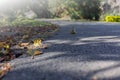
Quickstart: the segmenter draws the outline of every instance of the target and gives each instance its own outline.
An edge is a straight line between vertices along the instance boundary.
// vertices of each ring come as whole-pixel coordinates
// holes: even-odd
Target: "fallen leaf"
[[[18,45],[21,47],[25,47],[29,45],[29,43],[19,43]]]
[[[7,74],[7,72],[11,70],[11,66],[10,63],[4,63],[0,65],[0,78],[1,78]]]
[[[42,44],[42,40],[40,39],[36,39],[32,42],[34,42],[34,45],[35,47],[40,46],[41,48]]]
[[[3,46],[6,45],[6,42],[2,41],[1,43],[0,41],[0,48],[1,48],[5,47]]]
[[[34,59],[35,56],[38,55],[42,54],[44,52],[38,51],[40,50],[35,50],[34,53],[31,58]]]
[[[76,30],[73,28],[70,32],[70,34],[76,34]]]
[[[4,48],[9,49],[10,49],[10,47],[7,43],[6,45],[5,43]]]
[[[38,55],[42,54],[42,52],[38,50],[35,50],[33,55]]]

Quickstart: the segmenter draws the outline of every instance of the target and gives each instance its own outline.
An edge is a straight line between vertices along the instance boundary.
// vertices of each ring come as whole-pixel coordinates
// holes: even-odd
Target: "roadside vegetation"
[[[111,2],[112,4],[116,4],[117,2],[111,0],[107,2],[103,0],[90,0],[92,1],[86,0],[38,0],[34,1],[30,0],[28,1],[20,0],[18,4],[17,2],[15,3],[19,5],[12,5],[5,8],[3,9],[5,10],[0,11],[1,12],[0,15],[0,19],[5,19],[5,20],[7,19],[8,21],[12,21],[16,19],[17,18],[18,18],[22,17],[31,19],[40,18],[38,19],[43,18],[61,19],[78,20],[82,20],[99,21],[104,21],[106,16],[113,15],[118,15],[119,9],[114,8],[112,9],[113,6],[109,3]],[[118,7],[120,6],[115,5]],[[10,0],[9,3],[11,2],[12,3]]]
[[[19,4],[17,8],[14,9],[17,11],[12,11],[13,9],[10,10],[8,15],[8,11],[6,11],[5,10],[4,15],[3,15],[0,17],[6,18],[6,14],[8,19],[9,18],[10,21],[16,18],[16,17],[23,16],[21,17],[36,18],[62,18],[67,17],[71,19],[83,19],[96,20],[98,21],[100,17],[101,13],[100,2],[100,0],[90,0],[92,1],[86,0],[43,0],[45,1],[40,0],[36,0],[35,2],[28,1],[24,1],[24,4],[27,4],[22,6],[20,5]],[[25,14],[30,13],[33,15],[31,16],[29,16]],[[12,8],[15,6],[10,7]]]
[[[23,58],[31,56],[32,59],[34,59],[34,56],[43,54],[43,53],[42,49],[46,49],[48,48],[48,44],[44,43],[43,44],[43,39],[44,40],[50,36],[51,36],[58,30],[58,26],[50,23],[48,22],[41,21],[37,21],[32,19],[20,18],[22,19],[16,19],[12,21],[4,20],[6,21],[1,21],[0,24],[0,63],[1,61],[0,68],[0,80],[11,68],[9,61],[19,57]]]

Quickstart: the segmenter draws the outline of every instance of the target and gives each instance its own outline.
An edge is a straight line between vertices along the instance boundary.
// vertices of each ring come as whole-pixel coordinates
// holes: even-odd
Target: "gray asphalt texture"
[[[59,30],[55,35],[50,37],[44,42],[50,44],[50,48],[43,50],[44,54],[35,57],[35,59],[31,59],[31,57],[21,58],[15,59],[10,62],[14,68],[2,79],[5,80],[120,80],[120,25],[119,23],[115,23],[95,22],[83,22],[63,21],[55,21],[47,20],[49,21],[55,24],[56,24],[60,25]],[[70,34],[70,30],[71,30],[73,26],[76,30],[77,34],[73,35]]]

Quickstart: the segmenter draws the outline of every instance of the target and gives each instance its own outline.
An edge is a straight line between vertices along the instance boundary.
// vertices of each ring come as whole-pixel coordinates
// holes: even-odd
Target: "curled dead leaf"
[[[19,43],[17,44],[21,47],[25,47],[29,45],[29,43]]]
[[[11,66],[10,63],[4,63],[0,65],[0,78],[2,78],[5,74],[6,76],[7,72],[11,70]]]
[[[43,52],[38,50],[35,50],[34,53],[31,58],[34,59],[35,56],[38,55],[43,54]]]
[[[39,55],[43,53],[42,51],[36,50],[35,50],[33,55]]]

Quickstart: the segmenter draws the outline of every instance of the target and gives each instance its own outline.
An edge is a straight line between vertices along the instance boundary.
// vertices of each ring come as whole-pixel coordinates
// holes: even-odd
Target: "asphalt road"
[[[47,43],[51,44],[49,48],[45,50],[43,50],[44,54],[35,57],[35,59],[31,59],[30,57],[16,59],[10,62],[15,67],[2,79],[5,80],[119,80],[120,78],[120,24],[118,23],[114,23],[94,22],[77,22],[67,21],[63,21],[57,20],[59,21],[51,20],[47,20],[49,21],[55,24],[56,24],[60,25],[59,30],[54,36],[52,36],[45,41],[45,43]],[[76,30],[77,34],[73,35],[70,34],[70,30],[71,30],[73,26]]]

